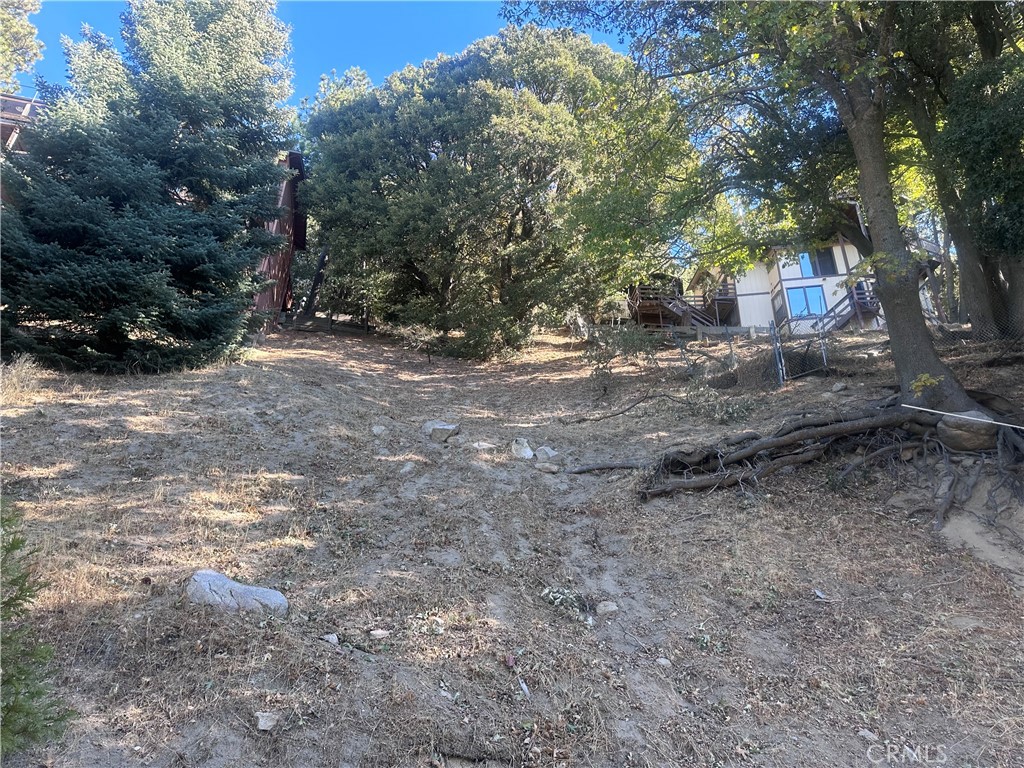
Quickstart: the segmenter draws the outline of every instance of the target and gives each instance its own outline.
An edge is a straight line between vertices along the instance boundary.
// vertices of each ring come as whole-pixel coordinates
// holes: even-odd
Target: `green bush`
[[[69,714],[65,707],[55,698],[47,681],[48,661],[52,654],[52,648],[35,640],[29,627],[21,622],[42,585],[33,575],[25,540],[20,531],[20,518],[13,505],[0,497],[0,546],[2,553],[0,564],[0,611],[0,711],[0,756],[11,753],[57,733]]]

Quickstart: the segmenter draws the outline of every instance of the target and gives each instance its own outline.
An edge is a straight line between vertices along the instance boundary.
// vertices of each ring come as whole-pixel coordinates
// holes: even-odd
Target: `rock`
[[[673,666],[671,660],[666,657],[659,657],[656,661],[657,664],[665,668],[669,668]]]
[[[329,633],[324,635],[319,638],[331,645],[338,646],[339,644],[339,639],[337,634],[333,633]]]
[[[948,619],[948,623],[950,626],[963,631],[971,631],[979,629],[983,629],[987,626],[981,619],[971,616],[955,616]]]
[[[536,463],[535,468],[540,471],[547,473],[556,474],[560,472],[561,468],[559,465],[548,462],[542,462],[544,461]]]
[[[452,435],[446,442],[450,445],[457,447],[461,447],[465,444],[465,440],[463,436],[459,435]]]
[[[871,742],[878,742],[878,736],[873,732],[869,730],[865,729],[860,729],[857,734],[858,736],[866,741]]]
[[[597,604],[595,611],[596,610],[597,615],[607,615],[618,611],[619,609],[616,603],[612,601],[602,601]]]
[[[385,426],[380,425],[376,425],[372,427],[372,433],[376,436],[381,436],[387,431]]]
[[[949,450],[960,451],[974,451],[989,450],[995,447],[998,427],[989,416],[979,411],[974,410],[943,416],[937,427],[937,433],[940,440]],[[958,418],[958,416],[964,416],[969,418]]]
[[[838,393],[846,391],[848,388],[848,384],[841,382],[834,384],[831,390],[834,393]]]
[[[511,452],[518,458],[528,460],[534,458],[534,453],[526,440],[522,438],[515,438],[511,444]]]
[[[427,422],[422,426],[421,430],[424,435],[436,442],[444,442],[450,437],[459,433],[461,428],[458,424],[449,423],[443,420],[432,420]]]
[[[488,442],[482,441],[478,441],[471,444],[473,448],[479,451],[484,451],[491,450],[497,447],[496,445]]]
[[[226,612],[251,611],[263,611],[282,618],[288,613],[288,601],[281,592],[267,588],[241,584],[213,570],[200,570],[193,575],[186,588],[186,594],[193,604],[208,605]]]
[[[279,724],[281,717],[280,713],[272,712],[256,712],[255,716],[257,720],[257,729],[261,731],[270,731]]]
[[[399,471],[399,473],[403,475],[408,474],[414,471],[416,467],[415,463],[411,461],[406,461],[403,465]]]
[[[371,639],[376,640],[381,640],[385,639],[390,636],[391,632],[389,630],[381,629],[375,629],[368,632]]]
[[[559,453],[553,449],[547,446],[541,446],[536,450],[535,454],[538,459],[543,462],[557,465],[563,463],[563,459]]]

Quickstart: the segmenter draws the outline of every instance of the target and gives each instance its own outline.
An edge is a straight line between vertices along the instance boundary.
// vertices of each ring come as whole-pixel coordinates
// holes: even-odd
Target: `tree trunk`
[[[884,137],[883,112],[879,105],[872,103],[859,105],[859,109],[840,109],[852,143],[860,175],[859,184],[860,195],[868,216],[868,226],[875,252],[874,263],[876,269],[877,287],[891,341],[891,349],[904,400],[957,410],[966,410],[974,405],[949,368],[939,359],[922,313],[919,295],[919,267],[907,246],[899,221],[891,183]]]
[[[958,254],[960,271],[960,297],[972,325],[972,335],[979,339],[991,339],[999,335],[1001,330],[996,317],[1005,313],[1001,293],[986,271],[979,246],[960,198],[942,158],[936,155],[938,131],[932,116],[920,95],[909,88],[901,102],[906,108],[916,133],[931,161],[931,168],[935,182],[937,197]]]
[[[1002,270],[1009,288],[1007,295],[1007,316],[1005,324],[1008,336],[1019,339],[1024,338],[1024,258],[1011,255],[1004,258]]]
[[[324,280],[326,268],[329,257],[329,251],[326,246],[321,249],[319,256],[317,269],[314,275],[308,295],[303,305],[302,314],[305,317],[312,317],[315,313],[318,294]]]

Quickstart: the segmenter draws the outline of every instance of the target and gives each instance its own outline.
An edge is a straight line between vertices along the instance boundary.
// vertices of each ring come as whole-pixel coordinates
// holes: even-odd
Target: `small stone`
[[[227,576],[211,570],[200,570],[193,575],[186,588],[186,594],[193,604],[208,605],[226,612],[253,611],[263,611],[279,617],[287,616],[289,602],[281,592],[269,588],[247,585],[231,580]]]
[[[669,668],[673,666],[671,660],[666,657],[659,657],[656,661],[657,664],[665,668]]]
[[[556,474],[560,472],[561,468],[556,464],[545,462],[538,462],[535,466],[537,470],[547,473]]]
[[[848,388],[848,384],[841,382],[834,384],[831,390],[834,393],[838,393],[846,391]]]
[[[257,720],[257,729],[261,731],[270,731],[279,724],[281,717],[280,713],[272,712],[256,712],[255,716]]]
[[[597,615],[607,615],[618,611],[619,609],[616,603],[612,601],[602,601],[597,604],[595,611],[596,610]]]
[[[484,451],[491,450],[497,447],[496,445],[488,442],[482,441],[478,441],[471,444],[473,448],[479,451]]]
[[[391,632],[389,630],[381,629],[375,629],[368,632],[371,639],[376,640],[382,640],[390,636]]]
[[[562,458],[558,452],[547,446],[541,446],[536,451],[536,457],[541,461],[545,463],[556,464],[562,464]]]
[[[376,425],[372,427],[372,433],[376,436],[382,436],[387,431],[385,426],[380,425]]]
[[[337,634],[333,633],[329,633],[324,635],[319,638],[331,645],[338,646],[339,644],[339,639]]]
[[[871,742],[878,742],[878,736],[873,732],[869,730],[865,729],[860,729],[857,734],[858,736],[866,741]]]
[[[515,438],[511,444],[511,452],[518,458],[528,460],[534,458],[534,453],[526,440],[522,438]]]
[[[458,424],[454,424],[441,420],[432,420],[425,423],[421,429],[422,433],[433,441],[438,442],[444,442],[449,438],[459,433],[461,428]]]

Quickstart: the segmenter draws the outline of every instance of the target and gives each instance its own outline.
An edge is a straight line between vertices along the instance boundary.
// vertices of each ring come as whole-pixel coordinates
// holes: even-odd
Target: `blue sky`
[[[387,75],[409,63],[416,65],[441,53],[454,54],[460,52],[475,40],[496,32],[504,26],[498,2],[469,1],[427,2],[346,2],[339,0],[279,0],[278,16],[292,27],[293,103],[297,104],[302,97],[314,95],[321,75],[335,69],[340,73],[353,66],[359,66],[368,72],[374,83],[380,83]],[[66,69],[60,42],[61,34],[77,39],[82,22],[119,41],[119,16],[125,3],[112,1],[43,0],[41,12],[30,17],[44,46],[43,60],[37,63],[36,72],[51,82],[64,82]],[[29,96],[33,91],[33,77],[22,76],[22,93]]]

